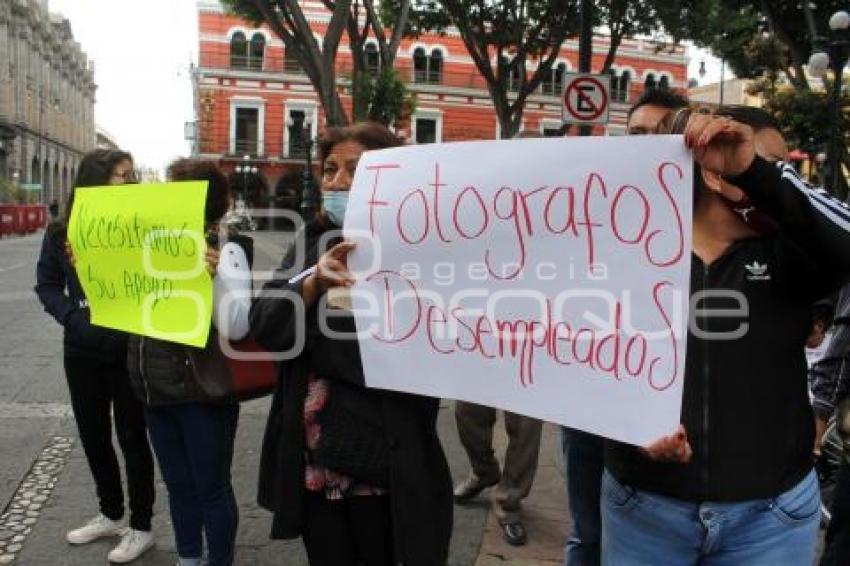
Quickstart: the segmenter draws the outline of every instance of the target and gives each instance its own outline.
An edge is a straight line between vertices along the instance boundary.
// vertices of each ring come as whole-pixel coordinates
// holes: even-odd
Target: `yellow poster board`
[[[75,268],[89,304],[92,324],[173,342],[200,347],[205,346],[211,323],[212,303],[212,281],[205,264],[204,217],[207,183],[194,181],[159,184],[141,184],[86,188],[75,190],[73,209],[68,228],[68,236],[76,261]]]

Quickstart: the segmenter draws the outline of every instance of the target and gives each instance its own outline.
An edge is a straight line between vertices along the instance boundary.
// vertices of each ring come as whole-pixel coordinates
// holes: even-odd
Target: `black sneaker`
[[[472,473],[465,480],[456,486],[454,492],[454,500],[458,503],[463,503],[475,498],[484,490],[495,485],[500,481],[499,477],[486,480],[482,480]]]
[[[501,524],[502,533],[504,538],[507,543],[513,546],[521,546],[526,544],[527,540],[527,533],[522,523],[518,521],[510,523],[505,523]]]

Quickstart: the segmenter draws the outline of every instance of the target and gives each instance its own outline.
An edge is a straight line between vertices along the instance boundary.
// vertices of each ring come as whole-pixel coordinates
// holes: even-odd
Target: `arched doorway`
[[[51,176],[51,171],[49,162],[46,159],[43,164],[43,171],[41,179],[42,186],[42,190],[40,194],[42,201],[46,201],[49,197],[50,193],[52,189]]]
[[[39,161],[38,157],[33,157],[31,167],[29,179],[29,183],[33,184],[40,182],[41,170]]]
[[[62,187],[60,183],[59,170],[58,163],[55,163],[53,168],[52,187],[53,191],[49,202],[56,200],[58,203],[61,199]]]

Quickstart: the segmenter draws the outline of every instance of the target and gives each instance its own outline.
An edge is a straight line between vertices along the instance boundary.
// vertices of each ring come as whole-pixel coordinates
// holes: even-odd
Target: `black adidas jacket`
[[[738,241],[709,267],[694,256],[691,273],[691,296],[704,290],[724,290],[727,296],[705,299],[696,307],[710,310],[738,308],[740,300],[728,297],[729,292],[740,293],[746,300],[750,315],[730,317],[696,316],[689,330],[681,417],[695,455],[687,465],[652,461],[636,448],[611,441],[606,450],[606,467],[622,484],[687,501],[739,501],[773,497],[797,484],[812,468],[813,416],[807,392],[807,374],[803,346],[811,325],[811,303],[842,286],[850,272],[850,209],[804,183],[788,164],[773,165],[757,157],[746,173],[728,180],[745,191],[751,199],[779,223],[782,229],[776,234]]]

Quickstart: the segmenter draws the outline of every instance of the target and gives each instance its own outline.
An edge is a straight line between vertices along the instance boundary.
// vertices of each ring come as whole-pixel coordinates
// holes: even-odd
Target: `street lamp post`
[[[314,216],[319,207],[319,196],[313,181],[312,168],[312,152],[315,141],[312,135],[312,124],[309,120],[305,120],[301,139],[305,154],[305,166],[302,179],[302,197],[300,207],[302,218],[306,221],[311,220]]]
[[[249,165],[250,158],[249,154],[243,157],[243,166],[237,165],[235,168],[235,172],[242,175],[242,191],[238,194],[237,201],[237,209],[241,206],[244,207],[245,203],[245,194],[247,191],[247,181],[249,175],[256,175],[258,172],[258,167]]]
[[[814,52],[810,57],[808,64],[809,73],[816,77],[823,77],[830,68],[833,72],[833,81],[831,97],[831,111],[832,119],[828,153],[829,169],[829,178],[827,186],[831,193],[844,200],[847,196],[843,190],[843,185],[840,181],[841,169],[841,162],[842,126],[840,122],[841,116],[841,95],[844,69],[850,57],[850,15],[845,11],[838,11],[832,15],[829,21],[829,25],[831,32],[829,41],[822,40],[818,41],[820,49]]]

